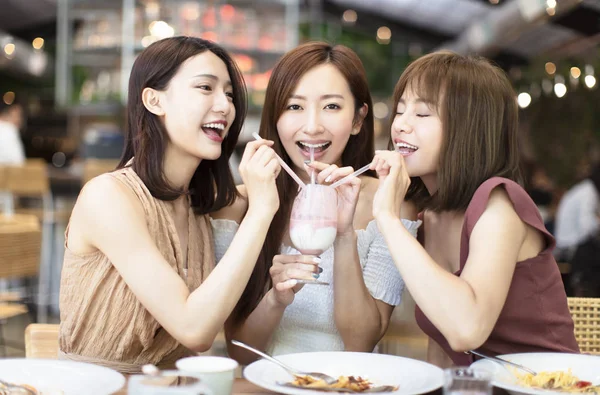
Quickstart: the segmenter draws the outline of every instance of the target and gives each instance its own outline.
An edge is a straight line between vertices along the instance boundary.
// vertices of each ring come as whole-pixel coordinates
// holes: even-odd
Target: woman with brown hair
[[[556,243],[545,227],[536,206],[520,185],[518,130],[518,110],[515,93],[505,73],[482,58],[462,56],[447,51],[427,55],[415,61],[404,71],[395,88],[391,140],[400,152],[378,152],[372,166],[380,175],[380,186],[374,198],[373,214],[402,276],[417,305],[416,317],[420,326],[430,338],[429,358],[442,367],[450,364],[467,365],[474,359],[464,351],[477,350],[490,355],[538,351],[578,352],[564,288],[552,251]],[[399,219],[406,195],[422,210],[423,224],[419,231],[419,242],[406,232]]]
[[[198,38],[174,37],[156,42],[143,51],[134,62],[129,82],[128,123],[124,153],[116,171],[97,177],[85,185],[74,208],[66,235],[66,247],[61,284],[60,358],[101,364],[126,373],[138,373],[143,364],[154,364],[161,368],[171,368],[177,359],[207,350],[239,299],[252,272],[271,221],[279,205],[275,181],[280,168],[269,141],[248,144],[240,165],[240,172],[246,186],[248,211],[227,252],[215,267],[212,229],[208,214],[233,202],[237,194],[228,163],[242,126],[246,111],[246,93],[242,76],[230,56],[218,45]]]
[[[318,257],[301,255],[293,246],[288,231],[292,204],[299,188],[288,175],[282,172],[277,180],[281,206],[272,223],[254,272],[240,301],[226,325],[227,338],[245,342],[257,348],[280,354],[304,351],[333,350],[372,351],[385,332],[394,306],[400,303],[403,284],[371,215],[371,202],[379,182],[372,172],[338,188],[338,217],[337,236],[333,246]],[[371,98],[364,69],[358,56],[346,46],[312,42],[300,46],[284,55],[274,68],[267,90],[259,135],[274,142],[273,149],[308,183],[310,171],[317,171],[318,183],[328,184],[369,163],[374,155],[374,131]],[[244,216],[245,200],[239,198],[237,204],[221,212],[221,218],[240,220]],[[229,354],[243,363],[251,362],[255,356],[235,347],[229,347]],[[298,280],[312,280],[316,277],[330,285],[298,284]],[[419,223],[406,221],[406,226],[415,234]],[[304,166],[309,161],[311,147],[317,161]]]

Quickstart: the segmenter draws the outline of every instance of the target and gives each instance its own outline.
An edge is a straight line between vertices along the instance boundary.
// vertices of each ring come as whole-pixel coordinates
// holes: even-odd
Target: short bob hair
[[[442,122],[443,138],[437,173],[437,190],[431,197],[419,177],[413,178],[407,196],[421,209],[429,209],[435,211],[465,211],[476,190],[484,181],[495,176],[507,178],[523,185],[519,162],[518,129],[518,109],[515,92],[505,73],[482,57],[460,55],[447,51],[439,51],[424,56],[411,63],[402,74],[395,88],[393,96],[394,113],[405,90],[411,91],[437,110]]]
[[[156,115],[147,110],[142,101],[142,92],[146,87],[164,91],[185,60],[210,50],[225,63],[232,82],[233,102],[236,112],[236,116],[225,139],[222,143],[222,154],[217,160],[202,160],[190,182],[189,189],[192,206],[198,215],[215,211],[233,203],[237,195],[235,183],[229,167],[229,159],[236,145],[247,111],[247,93],[242,75],[236,64],[225,50],[213,42],[193,37],[180,36],[164,39],[153,43],[140,54],[134,62],[129,81],[127,124],[124,150],[118,168],[124,168],[131,158],[135,157],[132,167],[154,197],[163,200],[173,200],[185,193],[168,184],[163,171],[163,159],[169,139],[163,123]]]

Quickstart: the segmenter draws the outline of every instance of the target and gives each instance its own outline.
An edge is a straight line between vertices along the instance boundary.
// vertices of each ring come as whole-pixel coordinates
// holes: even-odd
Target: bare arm
[[[377,343],[386,332],[394,307],[374,298],[370,293],[365,284],[357,250],[357,237],[354,233],[337,239],[334,246],[335,255],[334,262],[334,294],[335,306],[334,310],[336,326],[342,338],[347,351],[372,352]]]
[[[252,181],[255,201],[261,201],[261,204],[250,205],[248,212],[226,254],[206,280],[194,291],[190,293],[185,283],[169,265],[156,246],[148,230],[142,206],[133,193],[117,180],[107,176],[98,177],[84,188],[74,211],[71,233],[76,232],[83,246],[103,251],[141,303],[172,336],[188,348],[199,351],[207,350],[237,302],[250,276],[272,218],[278,206],[275,179],[280,168],[272,150],[266,146],[268,142],[254,143],[247,149],[242,162],[245,166],[243,174]],[[270,204],[263,204],[265,200]]]
[[[399,218],[399,207],[404,199],[410,182],[402,156],[393,152],[378,151],[373,165],[380,177],[380,186],[374,200],[373,212],[393,258],[411,294],[425,315],[444,336],[454,351],[464,351],[477,348],[486,341],[496,323],[507,296],[517,261],[535,256],[541,249],[540,235],[536,232],[528,232],[527,226],[517,215],[505,190],[499,187],[492,192],[485,210],[472,231],[469,243],[469,254],[460,278],[446,271],[437,264],[403,226]],[[430,291],[435,289],[435,296]]]
[[[517,260],[518,254],[526,234],[525,226],[515,212],[503,189],[494,192],[484,213],[477,223],[471,235],[469,246],[469,256],[460,277],[455,276],[438,266],[417,241],[405,230],[399,219],[388,216],[378,217],[378,223],[396,264],[411,294],[423,312],[446,338],[453,350],[464,351],[477,348],[486,341],[496,323],[507,296]],[[436,290],[436,298],[431,293],[432,289]]]
[[[360,262],[357,246],[357,237],[354,224],[356,209],[361,193],[365,200],[370,202],[378,184],[371,182],[366,178],[362,189],[362,181],[355,177],[337,188],[338,210],[337,236],[334,245],[334,320],[347,351],[356,351],[371,352],[386,331],[394,307],[374,298],[365,284],[363,269]],[[319,171],[317,178],[319,183],[334,182],[349,175],[355,170],[351,167],[339,168],[335,165],[329,165],[318,162],[312,162],[309,166]]]

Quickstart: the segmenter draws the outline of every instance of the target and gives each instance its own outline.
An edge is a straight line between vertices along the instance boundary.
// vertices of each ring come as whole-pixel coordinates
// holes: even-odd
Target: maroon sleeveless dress
[[[460,269],[453,274],[460,277],[469,253],[469,239],[473,229],[486,207],[490,194],[494,188],[500,186],[504,187],[518,215],[523,221],[541,232],[546,240],[546,248],[536,256],[517,263],[506,301],[494,328],[485,343],[476,350],[489,355],[495,355],[526,352],[565,352],[578,353],[579,349],[574,334],[574,325],[569,311],[565,290],[557,264],[552,254],[555,243],[553,236],[546,230],[536,205],[520,185],[508,179],[495,177],[484,182],[476,191],[466,211],[462,230],[460,252]],[[474,360],[472,355],[453,351],[441,333],[417,306],[415,313],[417,322],[421,329],[441,347],[456,365],[465,366],[470,365]]]

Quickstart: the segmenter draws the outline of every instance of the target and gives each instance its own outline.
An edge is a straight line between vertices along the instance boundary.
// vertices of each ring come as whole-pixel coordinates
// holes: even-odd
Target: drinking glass
[[[296,249],[305,255],[313,255],[318,256],[331,247],[337,235],[337,193],[335,189],[327,185],[313,184],[307,184],[298,194],[293,204],[290,220],[290,238]],[[327,283],[316,281],[307,281],[299,280],[299,283],[312,284],[327,284]]]

